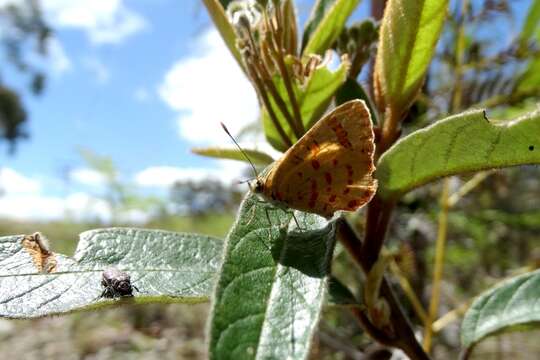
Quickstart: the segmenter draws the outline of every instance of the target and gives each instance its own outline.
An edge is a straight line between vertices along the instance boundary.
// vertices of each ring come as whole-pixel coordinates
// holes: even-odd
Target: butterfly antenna
[[[248,156],[235,139],[231,134],[227,128],[224,123],[220,122],[221,125],[223,129],[231,139],[238,148],[243,155],[249,163],[251,166],[256,177],[258,177],[258,173],[254,165]]]
[[[257,178],[247,178],[249,179],[239,181],[236,183],[241,184],[248,183],[248,184],[252,181],[256,179]]]

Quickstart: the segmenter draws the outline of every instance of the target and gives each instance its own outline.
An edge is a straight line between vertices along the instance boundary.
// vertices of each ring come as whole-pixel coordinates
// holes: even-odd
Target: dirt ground
[[[57,359],[69,360],[82,359],[88,360],[131,359],[165,360],[180,359],[206,359],[204,334],[208,312],[208,304],[190,305],[173,304],[167,305],[157,304],[153,305],[125,306],[113,308],[97,312],[89,312],[32,320],[0,320],[0,353],[2,359],[40,360]]]

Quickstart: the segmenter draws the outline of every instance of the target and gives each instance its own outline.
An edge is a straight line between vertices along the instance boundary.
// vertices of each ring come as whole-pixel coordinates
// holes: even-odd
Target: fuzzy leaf
[[[229,50],[241,68],[244,70],[243,61],[239,51],[236,47],[236,35],[235,31],[226,14],[224,6],[226,4],[228,5],[229,2],[214,0],[203,0],[204,5],[205,5],[210,16],[215,25]]]
[[[540,57],[531,59],[523,73],[520,75],[517,83],[514,92],[519,92],[530,93],[533,97],[535,93],[536,94],[540,93]]]
[[[361,0],[318,0],[314,6],[310,17],[305,27],[302,46],[303,50],[302,54],[324,54],[332,45],[339,36],[348,18],[358,5]]]
[[[455,115],[439,121],[428,127],[413,133],[399,141],[384,154],[379,161],[376,173],[379,183],[378,194],[384,198],[395,198],[415,188],[442,177],[483,170],[529,164],[540,164],[540,111],[535,111],[513,121],[495,123],[486,119],[480,109]]]
[[[381,26],[379,42],[376,60],[374,77],[377,104],[380,109],[390,108],[397,113],[405,111],[414,99],[423,83],[425,74],[434,52],[447,12],[448,0],[420,0],[416,1],[402,0],[391,0],[387,3]]]
[[[298,230],[292,217],[292,213],[260,201],[257,196],[249,194],[242,204],[237,221],[229,234],[226,242],[224,260],[215,293],[210,326],[209,354],[211,359],[304,359],[308,355],[313,334],[321,312],[328,281],[330,264],[334,247],[335,223],[312,214],[294,212],[302,228]]]
[[[377,112],[373,108],[371,100],[368,95],[365,91],[361,84],[360,85],[356,79],[348,78],[343,84],[337,91],[335,95],[335,100],[336,106],[340,105],[346,102],[351,100],[358,99],[364,100],[370,112],[373,123],[376,124],[378,123],[378,116]]]
[[[480,295],[474,302],[467,312],[462,323],[461,339],[463,346],[470,347],[487,336],[518,328],[522,329],[526,326],[540,326],[540,303],[539,299],[540,289],[540,269],[517,277],[504,282]]]
[[[522,31],[519,36],[519,41],[521,46],[526,47],[527,42],[533,37],[536,37],[536,41],[540,41],[540,0],[533,0],[530,6],[526,17],[523,23]]]
[[[64,313],[122,303],[178,302],[183,303],[193,303],[207,301],[214,284],[215,275],[221,259],[222,241],[208,236],[163,231],[126,228],[112,228],[88,231],[81,234],[77,250],[72,258],[59,254],[55,254],[57,262],[56,271],[49,273],[38,272],[29,253],[21,244],[24,235],[0,237],[0,317],[15,318],[29,318]],[[134,297],[118,299],[105,299],[100,297],[103,289],[101,283],[102,273],[105,267],[113,266],[128,273],[131,277],[131,281],[140,291],[134,291]]]
[[[192,152],[199,155],[215,158],[235,160],[247,162],[247,160],[240,150],[233,148],[226,149],[226,148],[209,147],[207,148],[193,148]],[[256,165],[260,165],[265,166],[271,164],[274,160],[271,156],[265,153],[255,150],[247,149],[243,149],[251,161]]]
[[[344,61],[337,70],[333,72],[326,67],[321,67],[317,68],[305,84],[294,83],[294,92],[299,106],[303,125],[307,131],[314,123],[318,121],[329,105],[335,93],[345,80],[349,63]],[[272,146],[279,151],[287,151],[287,146],[283,142],[269,116],[265,109],[262,115],[263,124],[266,137]],[[279,110],[273,98],[270,99],[272,106],[278,117],[278,120],[293,143],[298,140],[295,136],[286,119]],[[274,81],[275,85],[282,99],[288,99],[287,91],[282,78],[275,76]],[[287,100],[287,108],[289,113],[293,113],[290,103]]]

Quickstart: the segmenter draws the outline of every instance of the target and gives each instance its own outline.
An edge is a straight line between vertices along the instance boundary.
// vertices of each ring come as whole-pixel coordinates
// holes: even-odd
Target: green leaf
[[[15,318],[30,318],[70,312],[121,303],[179,302],[188,303],[207,301],[214,284],[215,275],[221,259],[222,241],[208,236],[162,231],[125,228],[112,228],[88,231],[81,234],[77,250],[72,258],[56,253],[57,266],[56,271],[50,273],[38,272],[28,251],[20,244],[25,235],[0,237],[0,317]],[[127,272],[131,277],[131,281],[140,291],[134,290],[134,297],[118,299],[105,299],[100,297],[103,289],[101,283],[102,271],[110,265]]]
[[[531,96],[537,95],[540,91],[540,57],[538,57],[533,59],[528,63],[527,67],[521,75],[520,75],[514,91],[516,93],[522,92],[525,93],[530,93]]]
[[[302,44],[303,54],[322,54],[331,47],[334,42],[339,36],[348,18],[358,5],[361,0],[318,0],[314,6],[310,17],[305,27]]]
[[[531,37],[536,36],[536,40],[540,42],[540,0],[533,0],[529,8],[527,16],[524,20],[522,30],[519,37],[520,46],[525,47],[528,41]]]
[[[331,277],[328,283],[328,297],[327,302],[329,305],[344,306],[363,306],[353,293],[341,282],[335,277]]]
[[[368,95],[356,79],[348,78],[343,84],[337,91],[335,95],[335,99],[336,107],[346,102],[351,100],[358,99],[364,100],[371,114],[371,117],[374,124],[378,124],[377,117],[378,119],[377,113],[374,109],[372,105],[371,100]]]
[[[215,25],[229,50],[234,57],[241,68],[245,71],[241,55],[236,46],[236,35],[235,31],[226,14],[225,10],[220,1],[216,0],[203,0],[204,5],[205,5],[210,16]]]
[[[319,119],[326,110],[338,88],[342,85],[346,78],[347,71],[349,66],[349,62],[343,62],[337,70],[333,72],[324,66],[317,68],[307,80],[305,84],[301,84],[296,81],[293,85],[293,89],[300,111],[304,127],[307,131]],[[288,146],[283,142],[265,109],[262,115],[264,131],[267,139],[274,148],[280,151],[286,151]],[[279,110],[273,98],[270,96],[270,102],[272,107],[276,113],[279,122],[293,143],[298,140],[294,135],[293,131],[286,119]],[[273,80],[279,94],[282,99],[289,99],[282,77],[275,76]],[[293,112],[289,101],[286,106],[291,115]]]
[[[513,121],[494,123],[486,119],[482,111],[474,110],[455,115],[439,121],[428,127],[413,133],[399,141],[384,154],[379,161],[376,173],[379,183],[378,194],[384,198],[395,198],[415,188],[442,177],[483,170],[527,164],[540,164],[540,111],[531,112]]]
[[[467,312],[462,323],[461,338],[463,346],[469,347],[490,335],[530,325],[536,326],[540,325],[540,303],[539,299],[540,289],[540,269],[536,271],[512,278],[485,292],[476,299]]]
[[[420,0],[416,1],[402,0],[392,0],[387,3],[381,26],[375,69],[375,83],[378,107],[383,109],[389,106],[394,111],[398,113],[405,111],[414,99],[422,84],[429,64],[434,54],[436,44],[440,34],[446,16],[448,0]]]
[[[294,213],[301,227],[297,228],[291,211],[275,207],[258,199],[257,195],[249,194],[242,204],[237,221],[229,234],[226,242],[224,260],[214,297],[210,326],[209,354],[211,359],[304,359],[308,356],[311,340],[324,302],[335,239],[335,221],[329,222],[316,215],[298,212]]]
[[[228,5],[235,0],[219,0],[219,3],[224,7],[222,8],[227,9]]]
[[[514,93],[524,92],[525,93],[529,93],[533,96],[536,94],[540,93],[540,58],[537,56],[531,59],[523,73],[520,75],[515,88]],[[519,43],[522,48],[526,49],[529,41],[533,36],[536,38],[536,42],[540,42],[540,0],[533,0],[529,8],[527,16],[523,24],[522,31],[519,36]]]
[[[236,160],[241,161],[248,162],[246,158],[240,150],[234,148],[230,149],[213,147],[209,147],[205,148],[195,148],[191,149],[193,153],[200,155],[214,158]],[[261,152],[257,150],[247,149],[243,149],[251,161],[256,165],[260,165],[265,166],[271,164],[274,160],[271,156],[265,153]]]

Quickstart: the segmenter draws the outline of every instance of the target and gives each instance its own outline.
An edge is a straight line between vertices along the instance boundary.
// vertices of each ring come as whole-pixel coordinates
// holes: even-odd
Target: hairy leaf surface
[[[329,275],[329,268],[334,246],[335,224],[315,215],[298,212],[294,213],[302,229],[297,229],[291,212],[260,201],[257,196],[248,195],[241,207],[237,221],[227,238],[223,265],[215,292],[210,328],[209,352],[211,359],[304,359],[308,355],[311,341],[324,301]]]
[[[306,24],[302,42],[303,54],[318,54],[322,55],[333,43],[339,36],[348,18],[358,5],[361,0],[318,0],[313,7],[311,15]]]
[[[50,273],[38,272],[30,255],[21,244],[24,235],[0,237],[0,316],[11,318],[30,318],[63,313],[121,303],[180,302],[190,303],[207,301],[214,284],[216,272],[220,262],[223,241],[208,236],[170,232],[166,231],[125,228],[111,228],[88,231],[81,234],[79,244],[73,257],[55,254],[57,263],[56,270]],[[100,297],[103,290],[101,283],[103,269],[113,266],[128,273],[132,282],[140,291],[134,290],[134,297],[118,299],[105,299]]]
[[[540,303],[539,299],[540,289],[540,269],[532,272],[513,278],[485,292],[477,298],[467,312],[462,324],[461,340],[463,345],[467,347],[471,346],[490,335],[518,328],[522,329],[526,326],[540,326]]]
[[[379,181],[379,195],[385,198],[397,197],[415,188],[442,177],[483,170],[528,164],[540,164],[540,111],[533,112],[512,121],[496,123],[487,119],[481,109],[455,115],[439,121],[431,126],[415,132],[401,139],[382,156],[377,167],[376,176]]]

